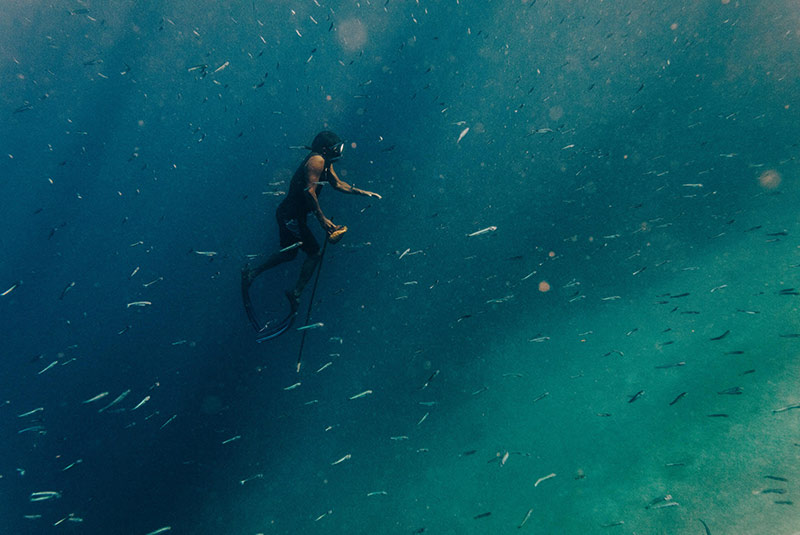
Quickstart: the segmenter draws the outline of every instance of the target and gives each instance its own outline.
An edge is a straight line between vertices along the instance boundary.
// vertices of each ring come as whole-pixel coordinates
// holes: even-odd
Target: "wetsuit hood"
[[[322,155],[327,162],[335,161],[341,158],[344,147],[344,144],[338,135],[331,131],[322,131],[315,136],[311,146],[311,150]]]

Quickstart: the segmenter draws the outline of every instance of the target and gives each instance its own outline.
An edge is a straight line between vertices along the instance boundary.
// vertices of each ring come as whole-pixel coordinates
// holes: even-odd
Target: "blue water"
[[[242,2],[112,2],[8,2],[1,17],[0,178],[3,193],[0,280],[3,345],[0,380],[0,521],[3,533],[389,533],[694,534],[727,534],[800,534],[800,408],[800,322],[800,280],[798,130],[800,12],[793,2],[516,1]],[[296,372],[301,330],[258,345],[240,302],[240,269],[279,248],[274,210],[314,134],[332,128],[348,143],[337,171],[346,182],[382,195],[382,199],[322,192],[325,215],[350,228],[343,241],[327,248],[313,303],[307,288],[297,324],[322,322],[324,327],[306,331],[300,372]],[[252,288],[261,313],[270,314],[299,271],[300,259],[263,274]]]

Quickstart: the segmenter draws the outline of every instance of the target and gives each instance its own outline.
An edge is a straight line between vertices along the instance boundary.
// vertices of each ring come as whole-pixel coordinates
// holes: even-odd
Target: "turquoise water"
[[[800,408],[799,334],[798,153],[798,11],[791,2],[714,1],[690,6],[640,2],[399,2],[378,2],[136,3],[85,2],[7,6],[0,27],[3,84],[0,174],[4,192],[0,302],[5,334],[0,383],[0,517],[10,533],[380,533],[705,534],[781,534],[800,534]],[[306,290],[298,322],[325,324],[306,333],[300,371],[295,370],[303,332],[292,330],[274,341],[257,345],[240,301],[240,269],[279,247],[273,212],[314,134],[332,128],[348,142],[343,160],[335,165],[342,179],[383,199],[322,193],[325,214],[350,228],[342,242],[327,247],[314,300]],[[271,314],[300,269],[298,259],[258,278],[252,289],[261,315]]]

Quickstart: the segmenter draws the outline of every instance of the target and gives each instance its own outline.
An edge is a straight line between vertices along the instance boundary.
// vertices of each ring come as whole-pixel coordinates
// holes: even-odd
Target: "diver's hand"
[[[381,195],[378,194],[373,192],[363,190],[359,190],[359,194],[369,197],[375,197],[379,199],[382,199]]]
[[[332,222],[332,221],[327,218],[323,217],[321,221],[322,226],[326,233],[330,234],[339,228],[339,227]]]

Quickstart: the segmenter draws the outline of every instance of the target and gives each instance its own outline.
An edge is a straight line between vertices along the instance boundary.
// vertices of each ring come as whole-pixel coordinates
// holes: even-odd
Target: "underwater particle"
[[[554,258],[556,255],[554,251],[550,251],[548,254],[549,259],[550,258]]]
[[[782,178],[780,174],[775,170],[766,170],[761,173],[758,178],[759,184],[762,188],[771,190],[775,189],[781,184]]]
[[[549,283],[548,282],[543,280],[539,282],[538,287],[539,291],[545,293],[543,292],[548,292],[551,288]]]

